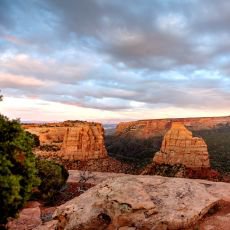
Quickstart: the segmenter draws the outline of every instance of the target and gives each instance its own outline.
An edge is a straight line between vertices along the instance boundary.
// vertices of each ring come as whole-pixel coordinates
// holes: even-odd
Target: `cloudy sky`
[[[0,0],[0,89],[5,98],[0,104],[0,112],[12,118],[20,117],[22,120],[53,121],[72,119],[106,121],[114,121],[155,118],[230,115],[230,1],[221,0],[83,0]]]

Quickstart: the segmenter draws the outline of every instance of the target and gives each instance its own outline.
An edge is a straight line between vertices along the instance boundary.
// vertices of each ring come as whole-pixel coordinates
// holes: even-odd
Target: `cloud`
[[[14,75],[0,72],[0,84],[2,88],[24,88],[24,89],[28,88],[41,87],[45,85],[45,83],[35,78],[31,77],[27,77],[18,75]]]
[[[94,63],[88,63],[82,60],[73,60],[69,63],[64,60],[61,60],[49,58],[38,58],[24,54],[18,54],[14,55],[10,55],[6,57],[0,58],[1,62],[0,64],[1,70],[15,74],[19,73],[28,76],[33,76],[38,79],[43,80],[57,81],[65,83],[75,83],[79,80],[85,77],[90,72],[94,65]]]
[[[47,101],[102,110],[124,112],[142,109],[151,110],[166,107],[206,110],[215,109],[222,111],[230,105],[230,78],[229,53],[230,47],[229,38],[230,34],[228,29],[230,8],[228,1],[200,1],[196,0],[154,1],[148,0],[141,2],[137,0],[118,1],[96,0],[69,0],[23,1],[17,0],[13,3],[3,0],[0,4],[0,70],[0,88],[9,96],[31,98],[36,98]]]

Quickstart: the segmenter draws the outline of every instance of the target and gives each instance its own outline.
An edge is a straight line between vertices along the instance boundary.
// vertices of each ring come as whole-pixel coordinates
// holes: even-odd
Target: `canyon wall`
[[[170,165],[181,164],[189,168],[210,168],[209,157],[206,142],[201,138],[197,137],[193,137],[191,132],[187,129],[185,127],[182,123],[178,122],[173,122],[170,130],[165,134],[160,151],[156,153],[152,161],[157,164],[168,164]]]
[[[163,136],[171,126],[172,122],[180,122],[183,124],[192,131],[199,130],[217,128],[218,126],[225,125],[230,125],[230,116],[225,116],[227,117],[217,117],[195,118],[183,118],[165,119],[161,119],[143,120],[128,122],[122,122],[117,125],[115,135],[120,136],[127,136],[134,137],[142,139],[144,138],[148,138],[154,136]]]
[[[47,157],[60,157],[67,160],[84,160],[104,158],[108,155],[104,143],[104,130],[101,124],[92,122],[72,121],[67,121],[60,123],[34,124],[22,125],[27,131],[38,136],[40,141],[40,146],[35,149],[35,153],[40,156]]]

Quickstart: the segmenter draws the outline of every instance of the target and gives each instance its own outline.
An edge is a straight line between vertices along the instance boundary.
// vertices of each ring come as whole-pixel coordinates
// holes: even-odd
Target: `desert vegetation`
[[[221,172],[221,173],[225,173],[230,174],[230,163],[229,165],[230,159],[230,126],[226,126],[222,125],[215,129],[210,130],[206,130],[194,131],[194,134],[203,137],[206,143],[207,143],[210,160],[212,168],[217,170]]]
[[[14,217],[17,213],[20,208],[22,208],[25,203],[30,197],[32,193],[33,188],[39,185],[40,181],[37,175],[37,171],[35,165],[35,157],[32,152],[32,148],[34,144],[32,138],[22,129],[18,120],[10,120],[6,117],[0,114],[0,197],[1,195],[0,204],[1,211],[0,220],[0,224],[5,224],[8,217]]]
[[[20,209],[22,209],[28,200],[35,197],[46,201],[55,195],[65,184],[68,177],[68,172],[62,165],[46,160],[37,159],[33,153],[33,148],[39,146],[39,138],[35,135],[28,133],[22,128],[19,120],[11,120],[0,114],[0,197],[1,195],[0,204],[0,229],[4,229],[9,217],[15,217]]]
[[[56,152],[60,150],[60,146],[58,146],[54,144],[43,144],[45,145],[40,145],[40,147],[39,147],[41,151],[45,151],[50,152],[48,151]]]
[[[106,136],[105,143],[107,150],[109,155],[119,160],[129,162],[135,163],[138,165],[143,166],[151,161],[153,157],[155,152],[157,152],[160,148],[162,140],[163,137],[159,136],[145,139],[141,139],[129,137],[118,136],[114,136],[110,135],[111,136]]]
[[[55,162],[48,160],[36,158],[36,168],[38,172],[38,177],[40,178],[41,182],[39,186],[38,185],[37,190],[33,197],[36,197],[42,199],[47,202],[52,202],[52,199],[63,187],[65,185],[69,175],[67,170],[62,165]]]

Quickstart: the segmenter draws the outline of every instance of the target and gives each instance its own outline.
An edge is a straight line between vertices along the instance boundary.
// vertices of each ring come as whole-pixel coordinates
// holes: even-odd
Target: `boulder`
[[[106,229],[110,230],[117,229],[153,229],[157,230],[170,229],[178,229],[187,228],[196,223],[212,207],[217,203],[219,199],[211,195],[207,190],[206,186],[193,180],[178,178],[167,178],[156,176],[125,176],[117,178],[109,179],[101,183],[90,189],[80,196],[75,198],[60,206],[56,210],[53,217],[57,222],[47,223],[36,229],[54,229],[79,230],[95,229],[99,230]]]
[[[173,122],[170,130],[165,134],[160,151],[156,153],[152,161],[157,164],[165,164],[172,165],[181,164],[189,168],[210,168],[209,157],[206,142],[201,138],[197,137],[193,137],[191,132],[180,122]]]

